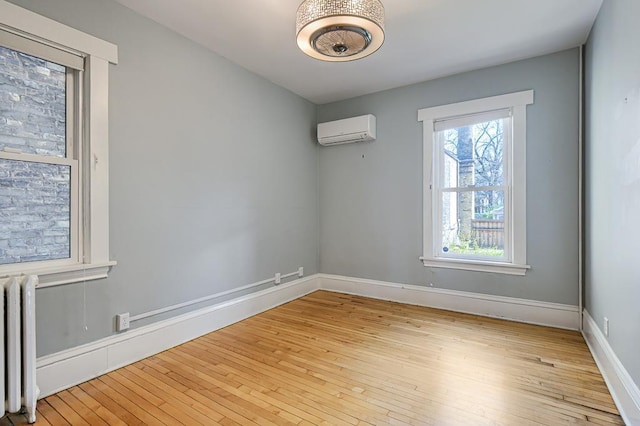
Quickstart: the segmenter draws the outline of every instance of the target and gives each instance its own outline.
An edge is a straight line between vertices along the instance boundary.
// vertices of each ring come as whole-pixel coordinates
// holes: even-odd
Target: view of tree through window
[[[66,113],[67,106],[66,89],[66,67],[10,49],[0,46],[0,259],[0,264],[7,264],[69,258],[71,249],[71,213],[70,204],[72,167],[67,160]]]
[[[441,153],[442,197],[442,252],[487,257],[504,257],[505,202],[504,179],[504,127],[509,118],[505,118],[452,128],[440,131],[438,135],[443,152]]]

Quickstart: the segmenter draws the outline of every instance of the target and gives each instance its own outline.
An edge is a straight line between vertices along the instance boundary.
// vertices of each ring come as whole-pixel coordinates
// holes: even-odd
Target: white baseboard
[[[37,362],[37,383],[40,389],[41,398],[78,384],[206,334],[308,294],[318,289],[317,276],[314,275],[191,312],[99,340],[95,342],[39,358]]]
[[[601,372],[624,421],[628,425],[640,425],[640,390],[633,380],[616,355],[598,326],[586,309],[584,313],[583,335],[592,354]]]
[[[578,307],[520,299],[447,290],[322,274],[317,274],[168,319],[137,328],[84,345],[39,358],[37,362],[37,383],[44,397],[91,379],[257,314],[320,289],[365,296],[380,299],[530,323],[577,330],[579,325]]]
[[[578,330],[580,323],[579,308],[577,306],[482,294],[409,285],[323,274],[319,274],[320,288],[327,290],[416,305],[473,314],[565,329]]]

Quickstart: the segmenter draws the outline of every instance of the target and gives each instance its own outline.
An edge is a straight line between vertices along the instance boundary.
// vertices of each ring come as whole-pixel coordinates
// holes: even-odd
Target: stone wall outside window
[[[7,264],[43,260],[70,258],[70,166],[3,159],[0,162],[0,264]],[[0,48],[0,151],[6,147],[23,153],[43,156],[66,157],[66,67],[1,47]]]

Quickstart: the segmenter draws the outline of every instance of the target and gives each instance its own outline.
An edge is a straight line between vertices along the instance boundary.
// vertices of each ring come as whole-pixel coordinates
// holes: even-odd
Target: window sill
[[[114,261],[109,262],[63,266],[44,268],[38,268],[21,270],[19,274],[7,274],[7,276],[18,275],[38,275],[38,284],[36,288],[42,288],[93,280],[107,278],[110,268],[118,263]]]
[[[509,263],[494,262],[467,260],[434,258],[421,257],[420,259],[425,267],[432,267],[482,272],[496,273],[512,275],[524,276],[527,270],[531,268],[529,265],[520,265]]]

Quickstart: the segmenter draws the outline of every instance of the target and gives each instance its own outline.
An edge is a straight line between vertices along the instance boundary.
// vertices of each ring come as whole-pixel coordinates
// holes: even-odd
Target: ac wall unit
[[[376,139],[376,117],[371,114],[318,124],[317,131],[318,140],[321,145],[326,146],[342,144],[365,141],[371,141]]]

